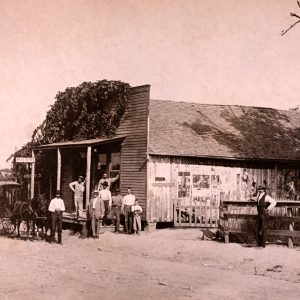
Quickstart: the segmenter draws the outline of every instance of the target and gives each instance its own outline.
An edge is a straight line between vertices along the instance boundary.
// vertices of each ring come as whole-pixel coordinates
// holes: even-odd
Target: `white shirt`
[[[108,185],[107,189],[110,190],[111,184],[118,180],[119,178],[118,174],[117,176],[113,178],[109,178],[103,179],[105,178],[100,179],[98,184],[98,188],[97,188],[99,192],[102,188],[103,190],[103,184],[105,181],[109,184]]]
[[[142,207],[139,205],[134,205],[131,207],[131,211],[133,212],[137,212],[136,211],[142,212]]]
[[[59,198],[55,198],[53,199],[52,199],[49,205],[48,211],[49,210],[50,212],[61,211],[65,211],[65,207],[63,199]]]
[[[112,201],[111,192],[106,188],[107,189],[103,189],[99,191],[99,196],[97,197],[99,197],[104,201],[110,200],[109,201],[109,206],[113,205],[112,204]]]
[[[269,207],[268,205],[268,210],[269,210],[273,209],[276,205],[277,204],[276,200],[271,197],[264,192],[259,194],[258,194],[257,198],[257,202],[259,202],[259,200],[263,197],[261,196],[266,195],[265,198],[265,202],[270,203]]]
[[[99,195],[93,199],[93,209],[95,209],[97,200],[99,199]]]
[[[78,181],[75,181],[69,184],[69,185],[72,190],[74,190],[74,196],[77,197],[83,197],[84,188],[84,184],[83,182],[79,183]]]
[[[126,194],[128,195],[124,196],[123,201],[124,205],[134,205],[136,197],[135,199],[135,195],[131,194]]]

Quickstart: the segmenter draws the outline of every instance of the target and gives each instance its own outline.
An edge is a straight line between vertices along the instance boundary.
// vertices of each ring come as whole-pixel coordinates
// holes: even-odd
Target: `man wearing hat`
[[[90,201],[89,210],[91,218],[91,225],[93,234],[93,238],[99,238],[100,228],[100,222],[104,215],[104,210],[105,210],[103,201],[99,196],[99,194],[97,190],[96,189],[93,193],[92,199]]]
[[[264,248],[266,244],[266,225],[269,213],[276,205],[276,201],[266,193],[266,188],[267,187],[259,185],[257,189],[258,190],[257,194],[257,198],[255,199],[257,202],[257,207],[258,215],[257,219],[258,235],[257,234],[258,247],[262,247]]]
[[[111,210],[112,200],[111,193],[108,189],[108,184],[105,180],[102,185],[103,187],[103,189],[99,191],[99,196],[102,200],[104,203],[105,210],[103,220],[103,225],[106,226],[107,224],[108,215],[110,208]]]
[[[114,219],[115,223],[115,233],[119,233],[120,217],[121,211],[123,204],[123,198],[120,193],[120,189],[118,188],[117,187],[114,193],[113,192],[112,201],[112,215]]]
[[[85,181],[83,180],[83,176],[79,176],[77,181],[71,182],[69,185],[70,189],[74,192],[74,200],[76,211],[77,217],[83,218],[83,195],[85,188]]]
[[[56,228],[57,226],[58,236],[58,243],[62,245],[62,212],[65,211],[65,207],[63,199],[61,199],[61,193],[58,189],[56,192],[56,197],[51,200],[48,210],[51,212],[51,245],[54,241]]]

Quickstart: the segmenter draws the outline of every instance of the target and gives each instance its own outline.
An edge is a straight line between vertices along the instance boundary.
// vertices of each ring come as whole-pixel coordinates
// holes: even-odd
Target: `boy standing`
[[[131,207],[131,209],[133,216],[133,224],[134,234],[138,234],[139,235],[140,230],[141,232],[141,219],[142,207],[138,204],[138,200],[135,200],[135,204]]]
[[[61,199],[61,193],[58,189],[56,192],[56,198],[52,199],[49,205],[48,209],[51,213],[51,245],[54,241],[56,228],[57,225],[58,237],[58,243],[62,245],[62,214],[64,210],[65,212],[65,207],[63,199]]]

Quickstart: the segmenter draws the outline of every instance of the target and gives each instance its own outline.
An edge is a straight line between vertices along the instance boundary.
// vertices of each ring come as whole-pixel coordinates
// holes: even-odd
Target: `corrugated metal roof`
[[[149,154],[156,154],[178,156],[205,157],[247,159],[294,160],[300,160],[300,112],[296,111],[286,111],[269,108],[223,105],[213,105],[194,103],[181,102],[157,100],[150,100],[149,129]]]
[[[118,136],[110,138],[101,138],[85,140],[77,141],[69,141],[57,143],[47,144],[34,147],[35,150],[49,149],[62,148],[68,148],[81,147],[96,146],[105,143],[121,140],[125,138],[126,136],[122,135],[124,136]]]

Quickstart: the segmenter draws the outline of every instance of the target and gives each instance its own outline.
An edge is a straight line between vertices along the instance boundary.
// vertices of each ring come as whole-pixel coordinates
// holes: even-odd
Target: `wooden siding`
[[[122,144],[121,155],[121,173],[120,182],[121,194],[124,195],[127,193],[127,187],[131,187],[133,192],[138,200],[143,209],[143,217],[145,217],[146,207],[146,192],[147,186],[146,182],[147,146],[148,109],[149,105],[150,90],[150,86],[147,85],[143,86],[131,88],[129,97],[128,98],[128,102],[129,106],[117,131],[117,136],[127,135]]]
[[[74,179],[74,175],[73,174],[74,170],[73,166],[73,162],[71,158],[70,151],[66,150],[62,150],[62,168],[61,185],[62,197],[64,201],[66,210],[66,212],[73,212],[75,209],[74,201],[73,197],[73,193],[69,186],[69,185]]]
[[[259,185],[267,184],[267,192],[273,197],[277,199],[287,199],[287,185],[290,181],[294,181],[296,191],[299,195],[300,183],[300,166],[287,163],[263,162],[257,162],[219,161],[203,159],[174,157],[151,155],[148,164],[148,175],[147,220],[150,222],[156,222],[173,221],[178,223],[184,219],[184,214],[179,217],[176,211],[174,217],[174,203],[183,207],[188,207],[186,214],[188,223],[199,223],[199,225],[206,225],[190,218],[191,213],[196,212],[197,206],[209,206],[209,212],[212,206],[215,212],[221,200],[246,201],[250,199],[253,180]],[[180,179],[179,173],[187,173],[184,175],[188,178],[189,186],[188,191],[186,195],[180,195],[179,191]],[[202,187],[199,183],[205,176],[208,183],[206,187]],[[216,224],[215,219],[219,217],[214,215],[214,225]],[[205,205],[203,199],[207,200]],[[201,213],[202,216],[207,216]]]

